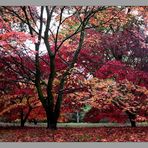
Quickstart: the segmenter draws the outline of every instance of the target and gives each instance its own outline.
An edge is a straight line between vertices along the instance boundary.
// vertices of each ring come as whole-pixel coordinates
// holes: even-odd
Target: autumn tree
[[[52,129],[56,129],[57,120],[59,116],[60,112],[61,105],[63,98],[63,91],[65,82],[71,70],[76,62],[78,58],[79,53],[82,48],[85,35],[85,30],[91,17],[93,17],[95,13],[99,11],[103,11],[104,7],[74,7],[71,9],[68,7],[54,7],[56,6],[50,7],[46,6],[46,7],[42,6],[37,8],[36,10],[31,7],[1,7],[1,10],[3,18],[7,19],[6,14],[9,14],[10,18],[8,16],[8,21],[15,23],[12,21],[15,20],[17,24],[21,24],[25,25],[30,34],[34,39],[35,51],[34,62],[35,68],[33,80],[37,91],[39,100],[40,100],[45,110],[47,118],[47,127]],[[55,64],[56,58],[58,54],[64,47],[65,42],[77,35],[79,37],[78,42],[76,48],[71,50],[75,51],[70,57],[67,63],[65,70],[60,77],[60,82],[58,85],[58,91],[56,92],[56,96],[54,96],[53,91],[53,83],[57,74],[57,68]],[[46,49],[49,62],[45,62],[48,67],[47,75],[46,80],[42,80],[42,74],[41,65],[40,61],[45,59],[41,59],[41,46],[42,41],[44,44]],[[70,33],[66,36],[61,36],[60,31],[61,28],[67,20],[74,20],[79,25],[73,29],[68,28]],[[55,21],[57,26],[54,32],[53,24],[53,20]],[[46,92],[43,91],[44,87],[46,90]],[[26,66],[21,64],[22,66],[26,68]],[[18,32],[21,34],[23,31]],[[15,18],[13,19],[11,21],[11,18]],[[74,22],[70,21],[72,22],[72,26]],[[22,74],[19,73],[21,77]],[[28,40],[25,37],[24,39]]]
[[[96,122],[97,118],[98,120],[102,119],[102,115],[109,118],[110,120],[115,119],[116,116],[116,121],[120,122],[119,121],[120,117],[119,116],[123,117],[122,112],[126,113],[130,120],[132,126],[135,126],[136,120],[147,120],[147,86],[147,81],[148,81],[147,77],[147,73],[138,69],[132,68],[134,67],[129,66],[124,63],[117,60],[107,61],[101,68],[96,71],[95,76],[90,82],[91,86],[94,82],[94,87],[90,87],[89,91],[90,93],[91,94],[87,93],[87,95],[86,100],[92,97],[92,106],[97,109],[91,110],[91,114],[94,110],[94,114],[97,114],[96,118],[92,115],[92,120],[93,118]],[[114,82],[114,85],[118,88],[114,88],[114,90],[119,89],[115,92],[118,97],[117,102],[119,101],[116,105],[115,101],[114,104],[111,100],[110,104],[105,104],[105,99],[106,101],[110,98],[112,100],[115,94],[110,93],[108,89],[110,88],[109,84],[106,82],[110,81],[108,82]],[[130,112],[125,109],[126,105],[134,109],[134,112]],[[126,95],[128,102],[129,103],[121,102],[126,100],[122,100],[122,98],[124,98]],[[122,96],[120,101],[119,97],[121,94],[120,93],[124,93],[124,97]],[[92,93],[94,90],[95,94],[94,96],[96,96],[93,101],[93,97]],[[106,96],[103,101],[103,94]],[[101,85],[103,87],[104,84],[104,88],[105,89],[101,89]],[[103,91],[104,90],[108,90],[108,91],[103,93]],[[107,107],[106,110],[104,109],[105,105]],[[103,104],[101,107],[101,99]],[[118,107],[117,108],[117,109],[113,107],[114,106]],[[96,101],[99,100],[95,104],[95,99]],[[120,86],[124,85],[126,86],[120,87]],[[130,98],[132,94],[133,98]],[[100,81],[99,79],[104,79]],[[117,113],[118,111],[118,115],[117,117]],[[87,118],[90,120],[91,118]],[[97,76],[98,80],[96,78]],[[100,109],[97,108],[99,108],[100,105]],[[134,108],[137,107],[136,109]]]
[[[87,28],[86,32],[86,36],[84,41],[83,50],[81,50],[80,55],[78,60],[78,64],[83,66],[83,68],[92,74],[102,66],[108,61],[113,60],[118,60],[123,62],[133,67],[137,68],[141,70],[146,71],[147,67],[147,49],[145,41],[145,32],[143,28],[144,23],[143,19],[146,19],[145,15],[141,15],[141,20],[139,14],[134,14],[134,12],[135,8],[139,13],[141,6],[140,8],[136,7],[125,7],[121,8],[115,7],[110,7],[104,11],[103,11],[96,13],[89,23],[89,28]],[[75,42],[77,42],[77,39],[75,39]],[[129,9],[133,9],[131,10],[128,12]],[[66,31],[65,34],[67,33]]]
[[[41,105],[40,101],[39,101],[35,91],[34,85],[14,81],[17,80],[16,75],[10,75],[10,72],[7,68],[7,73],[2,73],[4,77],[2,79],[2,74],[1,77],[1,83],[0,87],[1,91],[0,96],[1,94],[0,101],[0,116],[10,121],[20,120],[20,126],[23,127],[24,127],[25,123],[30,115],[31,112],[36,108],[41,106]],[[7,80],[6,78],[7,75]],[[9,75],[8,73],[9,71]]]
[[[147,120],[147,97],[148,99],[147,93],[147,89],[144,87],[140,87],[142,86],[135,85],[127,80],[123,80],[119,82],[114,81],[116,80],[110,79],[102,79],[94,78],[86,81],[89,87],[88,88],[87,97],[83,98],[83,101],[80,102],[84,102],[89,104],[94,107],[98,109],[98,116],[101,120],[102,116],[102,113],[107,113],[106,116],[111,115],[112,115],[112,117],[116,116],[117,112],[121,115],[121,113],[126,113],[129,118],[132,127],[136,127],[136,120],[138,120],[138,118],[142,118],[146,120]],[[101,113],[99,115],[99,112],[103,112]]]

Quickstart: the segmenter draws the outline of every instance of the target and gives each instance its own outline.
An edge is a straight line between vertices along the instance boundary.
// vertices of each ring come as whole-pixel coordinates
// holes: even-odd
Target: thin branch
[[[18,13],[17,15],[17,11],[16,13],[15,11],[10,9],[7,7],[3,6],[3,8],[9,11],[9,14],[15,15],[19,20],[28,25],[29,24],[25,21],[27,20],[22,19],[21,15],[20,17]],[[38,35],[39,34],[34,28],[30,26],[33,31]],[[44,38],[43,36],[42,38]],[[8,13],[8,12],[7,11],[7,13]]]
[[[28,15],[26,11],[26,6],[24,6],[20,8],[23,10],[23,11],[25,15],[29,29],[31,35],[33,36],[33,31],[32,30],[33,26],[32,28],[30,21],[28,17]]]
[[[31,18],[32,19],[34,23],[37,28],[38,29],[39,29],[33,16],[31,10],[30,6],[28,6]]]
[[[62,23],[62,18],[63,12],[65,7],[64,6],[61,10],[59,23],[57,28],[55,40],[55,55],[57,51],[58,51],[56,47],[57,47],[58,36],[60,27]]]
[[[62,62],[63,61],[66,65],[70,65],[69,64],[66,60],[62,58],[61,54],[60,54],[58,50],[58,55]]]
[[[54,55],[50,48],[50,45],[48,39],[48,33],[51,21],[52,15],[54,11],[54,10],[56,7],[57,6],[52,7],[50,14],[49,11],[48,6],[46,6],[47,20],[46,28],[44,34],[44,43],[45,41],[46,48],[48,52],[49,56],[53,56]]]

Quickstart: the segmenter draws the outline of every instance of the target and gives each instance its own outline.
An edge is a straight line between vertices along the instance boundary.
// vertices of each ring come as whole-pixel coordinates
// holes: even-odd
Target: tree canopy
[[[1,106],[0,115],[10,116],[10,111],[17,112],[14,118],[18,118],[17,114],[21,115],[22,126],[28,118],[35,115],[35,113],[40,107],[47,119],[47,128],[56,129],[57,122],[61,112],[79,110],[83,105],[88,104],[95,108],[102,109],[108,106],[106,109],[117,107],[118,111],[127,113],[132,121],[138,116],[143,117],[147,117],[147,95],[148,79],[147,75],[148,69],[148,47],[146,42],[147,22],[147,7],[92,6],[77,6],[73,7],[63,6],[31,6],[11,7],[1,6],[0,9],[0,96],[0,102]]]

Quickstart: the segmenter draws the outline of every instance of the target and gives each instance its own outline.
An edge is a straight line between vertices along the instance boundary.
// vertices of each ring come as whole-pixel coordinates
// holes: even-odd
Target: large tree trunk
[[[57,130],[57,121],[56,114],[53,112],[48,112],[50,111],[46,112],[47,120],[47,127],[48,129]]]
[[[135,117],[136,119],[135,115],[129,115],[129,119],[131,124],[131,127],[136,127],[136,124]]]
[[[136,114],[133,114],[129,112],[127,112],[127,114],[129,118],[131,125],[131,127],[136,127],[136,123],[135,118],[136,120]]]
[[[130,121],[131,123],[131,127],[136,127],[136,122],[134,121]]]
[[[23,121],[21,118],[21,127],[24,127],[25,125],[24,119]]]
[[[20,124],[21,127],[24,127],[25,123],[24,118],[24,113],[22,109],[20,112],[21,123]]]
[[[30,107],[27,114],[25,116],[23,109],[21,109],[20,114],[21,121],[21,125],[19,126],[24,127],[30,113],[32,109],[31,107]]]

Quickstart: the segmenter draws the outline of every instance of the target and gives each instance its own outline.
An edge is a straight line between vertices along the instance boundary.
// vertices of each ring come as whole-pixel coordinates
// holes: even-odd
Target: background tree
[[[83,98],[83,102],[82,99],[81,102],[87,103],[95,108],[99,109],[101,113],[107,113],[106,116],[110,115],[114,118],[117,114],[118,111],[118,115],[121,115],[121,113],[126,113],[128,116],[131,123],[131,126],[134,127],[136,126],[136,121],[137,119],[142,117],[143,119],[147,120],[147,97],[148,99],[147,93],[147,89],[144,87],[140,87],[142,86],[135,85],[127,80],[123,80],[119,82],[114,81],[116,80],[110,79],[100,79],[94,78],[86,81],[87,85],[91,84],[88,88],[88,94],[87,92],[88,97]],[[99,114],[99,112],[98,112],[98,117],[99,115],[101,120],[103,114]],[[118,122],[120,118],[118,118]]]

